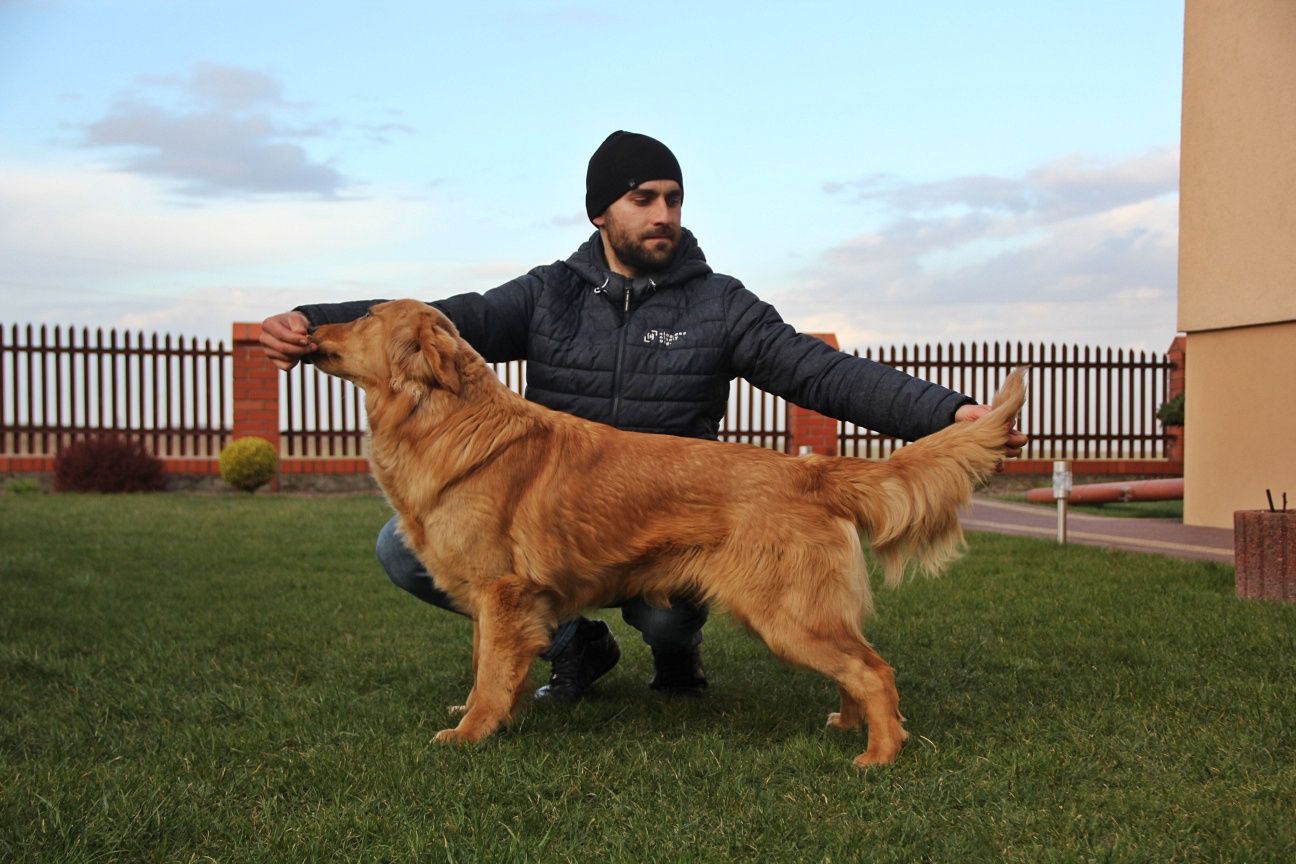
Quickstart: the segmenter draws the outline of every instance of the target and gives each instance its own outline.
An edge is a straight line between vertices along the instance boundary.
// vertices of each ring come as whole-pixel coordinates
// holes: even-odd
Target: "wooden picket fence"
[[[7,331],[0,325],[0,456],[46,456],[85,436],[107,433],[120,434],[139,440],[158,457],[213,458],[229,442],[231,422],[229,402],[230,353],[223,343],[166,335],[56,327],[11,326]]]
[[[0,470],[22,470],[32,457],[49,459],[72,440],[107,432],[137,439],[158,456],[174,460],[213,459],[229,441],[237,424],[231,400],[234,354],[224,343],[153,334],[39,326],[0,325]],[[1154,413],[1170,394],[1171,359],[1165,354],[1070,345],[984,344],[905,346],[865,351],[862,356],[987,401],[1009,370],[1018,365],[1032,366],[1030,397],[1020,426],[1032,436],[1026,459],[1166,460],[1166,441]],[[350,385],[303,365],[279,378],[280,447],[285,459],[362,459],[366,453],[363,395]],[[738,379],[720,430],[720,438],[790,452],[794,449],[787,402]],[[870,458],[885,457],[903,442],[848,423],[839,423],[838,452]],[[517,392],[525,392],[525,363],[515,362],[495,365],[502,380]]]
[[[954,345],[900,346],[862,355],[965,394],[987,404],[1007,374],[1017,366],[1030,366],[1028,399],[1019,425],[1032,439],[1023,454],[1023,459],[1114,460],[1166,459],[1166,436],[1155,412],[1169,398],[1171,359],[1165,354],[1134,350],[1036,343],[976,343]],[[877,459],[887,456],[903,442],[844,422],[839,430],[840,453]]]

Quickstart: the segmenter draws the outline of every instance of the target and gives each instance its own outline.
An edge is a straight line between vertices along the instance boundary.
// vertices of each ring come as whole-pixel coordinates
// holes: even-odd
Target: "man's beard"
[[[609,243],[620,262],[637,276],[653,275],[663,272],[671,263],[679,241],[678,230],[667,228],[660,228],[644,237],[634,238],[614,223],[608,226],[608,237]],[[659,241],[664,238],[669,241],[663,245]]]

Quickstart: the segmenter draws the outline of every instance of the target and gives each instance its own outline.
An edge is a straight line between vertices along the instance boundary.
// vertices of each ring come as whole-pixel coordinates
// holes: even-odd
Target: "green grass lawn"
[[[897,672],[911,739],[896,766],[859,772],[849,765],[864,737],[821,728],[837,694],[830,682],[774,661],[760,643],[723,618],[709,623],[704,651],[713,687],[703,701],[666,701],[645,689],[651,659],[638,638],[610,613],[625,654],[594,701],[528,711],[514,728],[474,748],[445,748],[430,741],[469,689],[470,630],[466,621],[425,606],[391,586],[371,556],[372,542],[388,511],[378,498],[2,495],[0,513],[0,860],[18,862],[619,861],[1292,861],[1296,853],[1296,608],[1238,601],[1227,566],[974,534],[969,554],[943,577],[879,591],[879,614],[865,629]]]

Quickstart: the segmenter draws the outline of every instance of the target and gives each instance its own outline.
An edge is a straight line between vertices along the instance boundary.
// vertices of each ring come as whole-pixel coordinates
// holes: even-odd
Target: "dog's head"
[[[352,381],[371,396],[386,392],[405,393],[418,400],[432,391],[460,393],[467,359],[475,355],[447,317],[437,309],[415,300],[398,300],[374,305],[365,316],[349,323],[322,325],[313,330],[312,339],[318,348],[311,359],[323,372]]]

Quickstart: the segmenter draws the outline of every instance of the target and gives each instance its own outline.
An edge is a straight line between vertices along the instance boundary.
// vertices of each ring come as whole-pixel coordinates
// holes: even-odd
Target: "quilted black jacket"
[[[972,402],[967,397],[866,359],[852,357],[811,336],[798,333],[736,279],[712,272],[692,234],[685,229],[671,267],[655,279],[628,280],[608,271],[598,232],[566,260],[543,266],[483,294],[463,294],[431,303],[449,316],[466,340],[490,362],[527,359],[527,398],[548,407],[629,430],[714,439],[727,402],[731,380],[737,376],[804,407],[881,432],[912,440],[949,425],[958,406]],[[379,300],[297,307],[314,325],[353,320]]]

